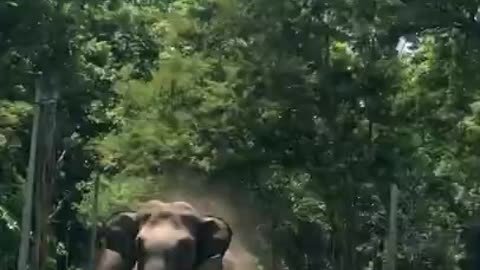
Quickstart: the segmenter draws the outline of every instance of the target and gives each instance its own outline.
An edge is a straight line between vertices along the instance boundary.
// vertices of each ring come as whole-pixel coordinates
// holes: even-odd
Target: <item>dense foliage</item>
[[[248,189],[265,218],[274,258],[259,261],[268,269],[382,269],[383,244],[386,234],[390,183],[397,183],[400,189],[398,269],[468,269],[462,233],[464,226],[475,220],[480,203],[478,142],[480,137],[480,76],[476,72],[480,56],[477,16],[478,2],[470,0],[440,1],[337,1],[195,0],[120,1],[115,0],[77,1],[16,0],[0,2],[0,263],[14,270],[19,232],[23,185],[27,166],[35,78],[39,72],[59,78],[60,100],[57,137],[58,157],[65,153],[56,180],[52,251],[58,269],[86,265],[86,230],[93,179],[100,178],[102,183],[101,214],[105,215],[114,208],[149,197],[176,184],[167,174],[171,170],[192,169],[213,183]],[[408,50],[397,44],[401,37],[409,42]]]

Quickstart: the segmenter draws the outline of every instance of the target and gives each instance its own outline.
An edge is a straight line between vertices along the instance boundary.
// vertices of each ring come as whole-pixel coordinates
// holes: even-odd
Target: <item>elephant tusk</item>
[[[208,258],[210,259],[214,259],[218,258],[222,256],[221,254],[217,254],[211,257]]]

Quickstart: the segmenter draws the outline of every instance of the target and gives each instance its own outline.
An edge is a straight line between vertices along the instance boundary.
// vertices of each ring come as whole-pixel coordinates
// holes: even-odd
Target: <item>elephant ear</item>
[[[101,236],[104,240],[104,247],[119,254],[128,265],[132,264],[132,268],[135,260],[134,253],[135,255],[135,239],[139,229],[139,225],[138,216],[136,212],[124,211],[115,213],[106,221],[102,227]]]
[[[223,256],[229,247],[233,234],[230,225],[224,220],[218,217],[210,216],[206,216],[201,222],[197,237],[197,253],[195,265],[198,266],[210,258],[216,256]]]

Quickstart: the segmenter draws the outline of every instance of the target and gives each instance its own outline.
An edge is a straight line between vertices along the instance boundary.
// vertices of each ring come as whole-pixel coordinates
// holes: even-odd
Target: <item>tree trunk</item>
[[[50,77],[46,74],[44,78],[44,90],[47,94],[45,97],[45,102],[42,115],[43,119],[42,128],[45,132],[43,134],[41,149],[39,152],[39,174],[37,182],[38,201],[37,204],[38,208],[37,223],[37,232],[39,241],[37,245],[38,249],[37,254],[39,255],[38,262],[38,270],[42,270],[45,268],[48,256],[48,243],[50,234],[49,217],[53,207],[53,197],[54,182],[56,171],[55,141],[56,123],[57,86],[55,83],[55,77]]]
[[[398,195],[398,191],[397,187],[394,183],[391,188],[390,210],[389,227],[389,233],[388,237],[386,241],[386,257],[384,270],[396,270],[397,240],[397,213]]]
[[[22,236],[17,269],[21,270],[25,270],[29,256],[29,240],[32,223],[32,215],[34,209],[35,211],[34,248],[31,255],[32,262],[31,268],[38,270],[42,270],[48,257],[48,215],[51,208],[51,198],[55,168],[54,135],[55,129],[57,92],[53,83],[53,78],[44,76],[36,81],[36,98],[34,123],[29,164],[28,178],[25,193],[25,200],[22,221]],[[35,208],[33,208],[33,200],[35,200]],[[42,129],[38,130],[41,125]]]
[[[33,203],[32,203],[34,191],[35,175],[36,168],[37,146],[39,129],[40,109],[40,101],[43,94],[39,81],[37,80],[36,84],[35,95],[34,113],[32,133],[30,147],[29,166],[28,164],[27,178],[24,189],[24,201],[22,213],[22,218],[21,239],[17,264],[17,270],[26,270],[29,258],[30,244],[30,235],[32,224]]]
[[[272,270],[280,270],[281,266],[278,254],[278,249],[276,241],[276,236],[277,224],[276,217],[272,217],[271,226],[271,253],[272,255],[271,260]]]
[[[89,269],[91,270],[95,270],[96,258],[96,250],[97,252],[96,245],[97,232],[98,206],[99,181],[100,183],[99,177],[95,177],[94,188],[94,198],[92,208],[92,229],[90,247],[90,260]]]

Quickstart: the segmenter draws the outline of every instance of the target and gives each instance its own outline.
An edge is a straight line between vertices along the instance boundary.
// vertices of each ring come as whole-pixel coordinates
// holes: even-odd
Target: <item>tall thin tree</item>
[[[399,192],[398,188],[396,184],[392,184],[391,187],[390,205],[389,226],[389,231],[388,236],[386,240],[386,253],[385,264],[383,269],[388,270],[396,270],[397,241],[397,216],[398,200]]]
[[[27,180],[25,184],[24,195],[24,202],[22,214],[22,225],[21,240],[17,265],[17,270],[26,270],[28,263],[30,257],[34,260],[30,263],[33,269],[41,269],[48,254],[46,252],[46,244],[47,238],[46,225],[49,208],[46,202],[49,201],[47,193],[51,191],[52,186],[46,182],[51,183],[53,172],[47,168],[52,168],[51,160],[55,161],[53,148],[54,140],[53,134],[55,129],[56,103],[58,94],[55,87],[46,87],[51,84],[51,79],[44,74],[36,80],[33,129],[32,131],[29,164],[27,174]],[[34,210],[35,210],[35,224],[34,251],[30,254],[30,240]],[[37,200],[34,207],[34,197]],[[38,128],[42,125],[42,129]]]
[[[30,147],[30,152],[27,176],[24,189],[24,201],[22,213],[21,238],[17,267],[18,270],[25,270],[27,266],[28,262],[30,247],[30,235],[32,224],[33,200],[35,177],[34,177],[36,165],[37,149],[38,136],[40,120],[40,104],[43,94],[39,78],[36,82],[35,96],[33,124]]]

